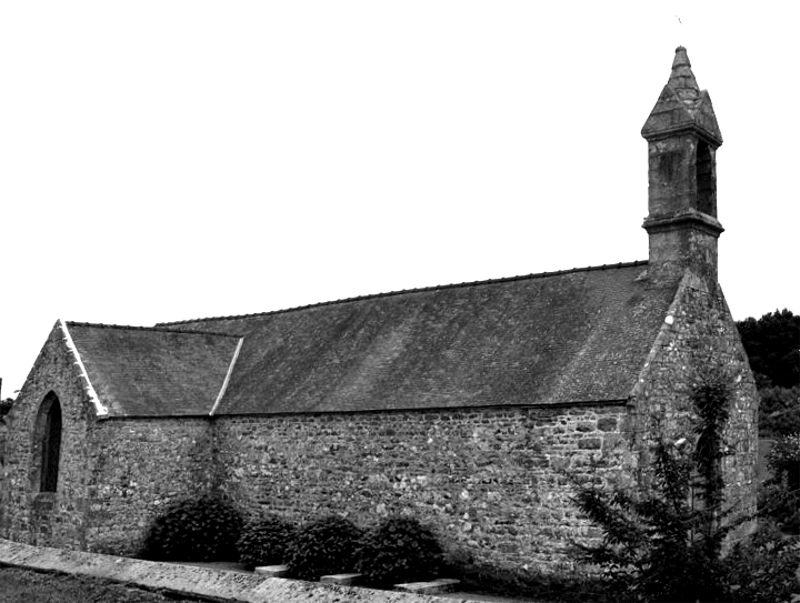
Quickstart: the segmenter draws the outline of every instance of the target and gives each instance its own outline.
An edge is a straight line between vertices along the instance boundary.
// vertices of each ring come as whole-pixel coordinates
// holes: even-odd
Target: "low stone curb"
[[[452,603],[453,600],[429,595],[384,591],[331,584],[314,583],[189,566],[28,545],[0,539],[0,565],[20,568],[88,576],[137,585],[147,589],[221,602],[268,603],[363,603]],[[470,599],[461,599],[465,603]]]
[[[272,565],[270,566],[259,566],[254,568],[255,573],[263,576],[277,578],[282,578],[288,576],[289,572],[287,565]]]
[[[396,584],[395,589],[418,594],[438,594],[453,591],[460,584],[460,580],[450,579],[441,579],[431,581]]]
[[[355,585],[361,581],[364,575],[360,573],[346,573],[344,574],[338,574],[324,575],[320,577],[320,582],[323,583],[337,584],[347,586]]]

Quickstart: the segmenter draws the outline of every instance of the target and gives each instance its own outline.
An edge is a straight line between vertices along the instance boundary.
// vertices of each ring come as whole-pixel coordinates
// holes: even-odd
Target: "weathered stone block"
[[[254,569],[255,573],[266,576],[277,578],[282,578],[288,576],[289,572],[288,566],[284,565],[272,565],[270,566],[259,566]]]
[[[618,422],[616,417],[605,417],[598,420],[597,425],[597,429],[604,432],[615,431],[618,427]]]
[[[454,591],[460,581],[453,579],[441,579],[428,582],[419,582],[399,584],[395,585],[395,589],[416,594],[436,594]]]
[[[363,574],[357,573],[347,573],[345,574],[339,574],[325,575],[320,577],[320,582],[335,584],[346,586],[358,584],[363,578]]]
[[[586,450],[600,449],[602,445],[602,438],[583,438],[578,441],[578,448]]]

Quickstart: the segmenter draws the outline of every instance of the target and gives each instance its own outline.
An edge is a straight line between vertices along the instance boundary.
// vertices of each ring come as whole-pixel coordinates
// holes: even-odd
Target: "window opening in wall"
[[[40,441],[41,453],[40,484],[40,492],[55,492],[57,487],[60,453],[62,422],[62,416],[60,404],[57,396],[51,392],[45,399],[42,410],[47,414],[43,417],[44,423]]]
[[[702,212],[712,216],[716,218],[715,200],[715,186],[713,168],[713,160],[710,147],[707,143],[699,140],[697,149],[696,166],[696,177],[698,197],[698,202],[697,209]]]

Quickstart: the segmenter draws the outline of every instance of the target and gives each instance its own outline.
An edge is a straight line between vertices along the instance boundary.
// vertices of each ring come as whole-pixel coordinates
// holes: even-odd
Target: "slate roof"
[[[67,327],[92,384],[102,404],[108,408],[110,416],[149,416],[208,415],[222,388],[240,338],[227,334],[201,332],[113,326],[68,322]]]
[[[263,314],[207,319],[159,325],[160,329],[222,333],[245,336],[227,390],[214,414],[246,414],[385,410],[543,404],[627,400],[678,287],[654,288],[646,278],[646,261],[608,267],[592,268],[378,295]],[[192,369],[161,380],[171,386],[158,385],[159,395],[142,397],[158,399],[159,408],[169,408],[161,392],[177,392],[185,378],[187,387],[200,371]],[[204,345],[229,352],[224,339],[209,337]],[[147,342],[170,341],[163,330],[147,336]],[[185,342],[190,349],[193,344],[184,333],[170,345]],[[142,373],[141,390],[149,390],[149,375]],[[220,358],[216,381],[221,377],[224,361]],[[101,389],[112,390],[113,375]],[[116,362],[106,359],[104,366],[111,368]],[[161,359],[170,354],[154,350]]]

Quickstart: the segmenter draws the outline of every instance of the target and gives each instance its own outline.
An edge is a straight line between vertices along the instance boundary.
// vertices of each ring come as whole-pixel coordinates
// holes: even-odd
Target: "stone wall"
[[[625,441],[627,408],[621,405],[565,408],[541,407],[532,408],[300,415],[264,417],[219,417],[214,424],[219,443],[219,464],[228,472],[222,481],[224,489],[247,511],[268,510],[297,521],[332,513],[343,514],[366,528],[389,514],[406,513],[435,526],[447,548],[478,561],[505,567],[551,569],[570,562],[567,552],[569,538],[586,539],[599,533],[578,517],[570,501],[573,490],[568,474],[578,481],[615,479],[620,469],[633,462]]]
[[[8,488],[7,481],[7,473],[5,457],[6,451],[7,428],[5,423],[0,423],[0,531],[4,523],[4,517],[6,505],[6,497]]]
[[[723,462],[726,485],[726,505],[735,507],[739,513],[753,514],[756,509],[758,426],[758,394],[738,332],[718,285],[710,285],[706,279],[687,273],[658,337],[653,352],[633,395],[637,415],[633,420],[634,441],[640,457],[639,467],[646,471],[649,466],[653,449],[658,439],[675,442],[683,438],[692,443],[697,419],[693,407],[692,390],[706,378],[722,375],[730,387],[730,418],[725,429],[724,438],[729,453]],[[753,526],[745,524],[739,534],[749,530]]]
[[[210,424],[207,417],[170,417],[166,418],[144,418],[110,419],[95,423],[88,435],[91,449],[103,452],[93,456],[87,468],[86,551],[131,554],[138,552],[142,538],[151,520],[162,512],[170,502],[210,491],[216,486],[212,443],[209,433]]]
[[[73,549],[127,554],[136,552],[147,523],[166,504],[172,500],[211,489],[214,474],[208,418],[158,418],[98,419],[79,368],[64,338],[63,331],[58,324],[52,331],[7,419],[9,428],[0,500],[0,536],[19,542]],[[62,428],[57,488],[55,492],[41,492],[37,471],[41,462],[35,426],[41,404],[50,391],[57,394],[62,412]]]
[[[89,456],[87,446],[87,425],[95,419],[86,395],[85,384],[64,341],[63,331],[57,325],[46,341],[16,401],[7,417],[8,431],[5,459],[6,467],[3,489],[3,514],[0,518],[0,535],[20,542],[49,544],[72,549],[86,549],[84,515],[86,500],[86,468]],[[41,443],[36,441],[35,427],[41,404],[50,391],[56,394],[61,407],[62,425],[57,492],[41,492],[38,477]]]

